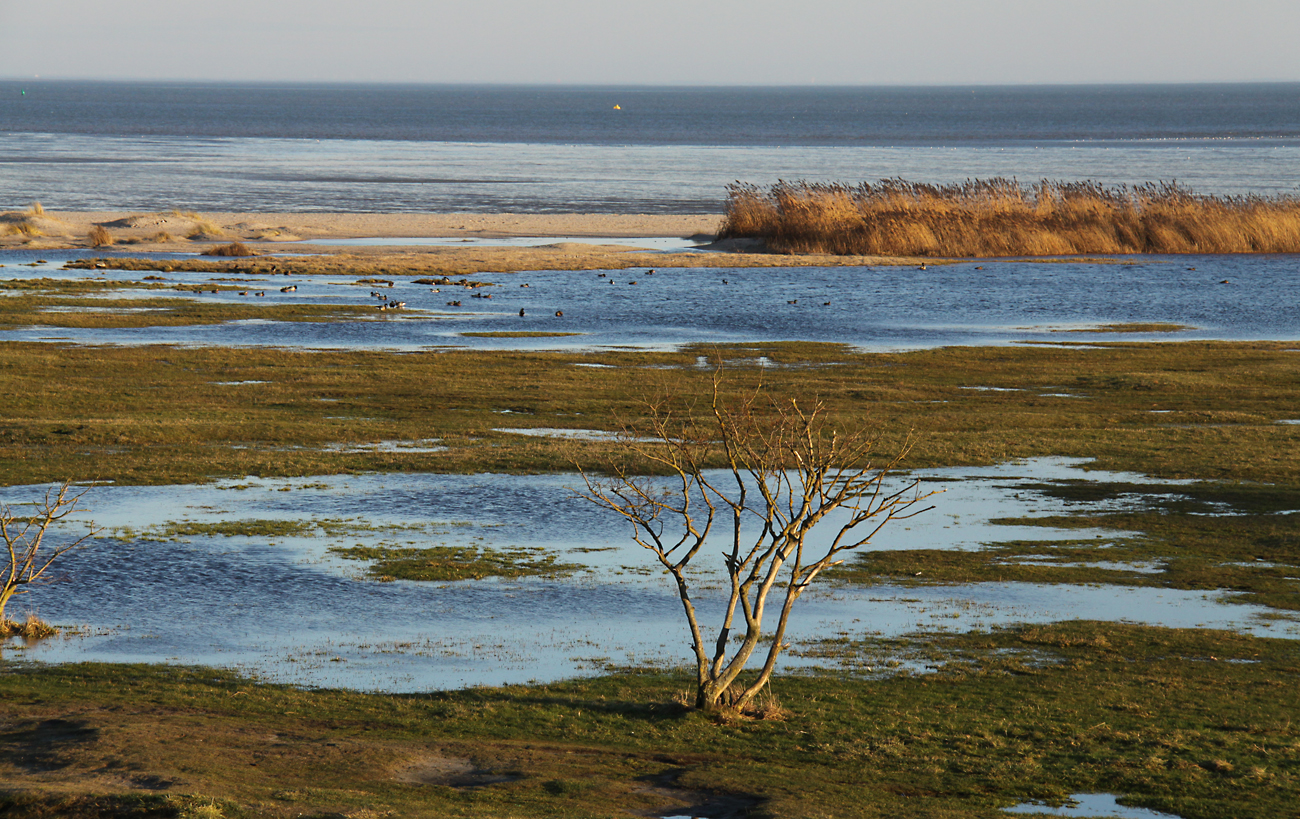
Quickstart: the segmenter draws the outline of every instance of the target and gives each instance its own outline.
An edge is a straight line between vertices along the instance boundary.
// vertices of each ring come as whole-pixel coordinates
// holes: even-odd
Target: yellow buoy
[[[617,104],[614,106],[614,110],[621,110],[621,106]]]

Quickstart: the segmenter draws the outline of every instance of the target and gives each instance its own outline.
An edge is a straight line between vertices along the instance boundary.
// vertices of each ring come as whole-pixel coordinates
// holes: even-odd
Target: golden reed
[[[760,238],[775,252],[851,255],[988,257],[1110,253],[1300,253],[1300,199],[1293,197],[1219,197],[1198,195],[1171,183],[1105,188],[1095,182],[1043,182],[1027,187],[1005,177],[939,186],[890,179],[853,186],[835,183],[779,182],[767,190],[738,182],[730,186],[720,238]]]

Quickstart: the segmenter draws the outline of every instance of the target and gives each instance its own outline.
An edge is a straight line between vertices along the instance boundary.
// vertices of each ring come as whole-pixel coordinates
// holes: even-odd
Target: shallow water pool
[[[677,596],[646,553],[631,543],[626,525],[574,496],[575,475],[536,476],[388,474],[269,480],[255,479],[170,487],[96,487],[86,499],[95,522],[119,535],[64,562],[71,582],[41,589],[21,601],[53,623],[83,626],[80,633],[17,649],[13,640],[4,655],[46,661],[172,662],[236,668],[265,679],[307,685],[402,691],[557,679],[640,663],[677,664],[687,659],[688,641]],[[796,609],[790,635],[796,643],[832,634],[891,635],[1073,619],[1109,619],[1170,626],[1224,628],[1274,636],[1300,636],[1296,623],[1266,619],[1263,607],[1223,604],[1215,593],[1124,587],[984,583],[967,586],[906,588],[823,585],[808,592]],[[924,474],[948,489],[938,509],[885,532],[874,548],[972,548],[1001,539],[1069,539],[1114,533],[992,525],[990,518],[1066,511],[1068,504],[1045,496],[1030,485],[1084,476],[1078,461],[1043,459],[982,469],[927,470]],[[357,545],[481,546],[542,549],[586,568],[565,579],[482,580],[448,583],[380,582],[362,577],[365,564],[339,559],[328,547]],[[241,521],[299,521],[319,527],[296,535],[231,536],[205,533],[204,525]],[[696,601],[707,624],[720,604],[717,567],[699,574]],[[34,486],[0,489],[0,501],[18,504],[35,496]],[[809,663],[790,654],[786,666]]]

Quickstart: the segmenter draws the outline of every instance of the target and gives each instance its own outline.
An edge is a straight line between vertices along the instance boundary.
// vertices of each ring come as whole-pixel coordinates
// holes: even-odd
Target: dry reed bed
[[[1295,197],[1220,197],[1199,195],[1171,183],[1107,188],[1093,182],[1043,182],[1026,187],[1014,180],[995,178],[942,186],[891,179],[853,186],[837,183],[779,182],[767,190],[741,182],[728,186],[728,202],[719,238],[760,238],[775,252],[853,255],[993,257],[1107,253],[1300,253],[1300,200]]]

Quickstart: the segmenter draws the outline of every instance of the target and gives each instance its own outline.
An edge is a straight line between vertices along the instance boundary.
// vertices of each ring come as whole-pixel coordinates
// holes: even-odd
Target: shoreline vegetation
[[[1026,186],[1014,180],[993,177],[949,185],[933,185],[893,179],[857,184],[780,181],[766,189],[738,182],[728,187],[725,215],[719,238],[762,240],[772,252],[913,257],[991,257],[1089,254],[1300,253],[1300,200],[1292,196],[1219,197],[1198,194],[1169,182],[1107,188],[1095,182],[1042,182]]]

